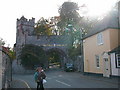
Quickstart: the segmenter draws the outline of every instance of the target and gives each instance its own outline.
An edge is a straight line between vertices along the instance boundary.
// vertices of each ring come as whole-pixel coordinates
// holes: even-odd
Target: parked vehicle
[[[63,69],[67,72],[68,71],[74,71],[74,67],[73,64],[69,63],[65,64],[65,69]]]

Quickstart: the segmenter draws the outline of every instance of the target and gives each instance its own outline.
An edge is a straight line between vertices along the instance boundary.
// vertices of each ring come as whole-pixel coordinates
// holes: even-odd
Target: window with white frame
[[[116,54],[116,67],[119,68],[120,68],[120,54]]]
[[[97,68],[101,67],[100,66],[100,62],[99,64],[100,60],[99,55],[95,55],[96,65]]]
[[[102,33],[98,33],[97,36],[97,41],[98,45],[104,44],[103,43],[103,37]]]

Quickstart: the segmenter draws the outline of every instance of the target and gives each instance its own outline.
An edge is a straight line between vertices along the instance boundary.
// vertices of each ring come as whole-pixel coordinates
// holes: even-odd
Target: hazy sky
[[[54,16],[58,16],[58,9],[62,4],[65,1],[67,1],[69,0],[2,0],[0,2],[0,37],[4,39],[8,45],[9,43],[11,48],[12,47],[16,41],[16,19],[21,17],[23,14],[26,18],[31,19],[33,16],[35,19],[36,22],[40,17],[44,17],[46,18]],[[93,16],[97,15],[101,15],[110,9],[111,7],[117,0],[70,0],[69,1],[73,1],[76,2],[80,6],[84,3],[88,6],[89,14],[87,14]]]

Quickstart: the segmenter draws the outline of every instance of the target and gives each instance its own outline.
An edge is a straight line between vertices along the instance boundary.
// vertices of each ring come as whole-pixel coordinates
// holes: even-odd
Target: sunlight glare
[[[84,0],[84,4],[86,5],[87,11],[86,15],[89,16],[101,16],[105,15],[108,11],[110,11],[113,6],[114,6],[117,1],[118,0]],[[79,0],[78,4],[80,4],[82,0]]]

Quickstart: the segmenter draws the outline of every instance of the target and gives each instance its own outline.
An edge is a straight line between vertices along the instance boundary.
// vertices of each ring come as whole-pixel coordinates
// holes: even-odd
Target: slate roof
[[[120,46],[118,46],[118,47],[110,51],[109,53],[115,53],[113,52],[120,53]]]
[[[103,18],[103,20],[102,20],[95,25],[93,29],[91,29],[89,33],[85,36],[82,38],[84,39],[96,34],[100,32],[108,29],[108,28],[117,29],[119,28],[119,25],[118,12],[116,11],[112,12],[111,11],[108,15]]]

